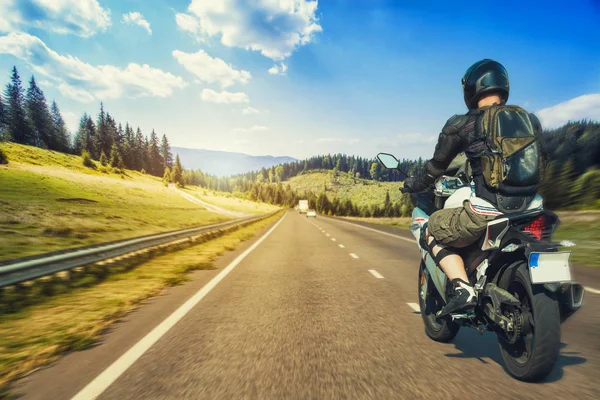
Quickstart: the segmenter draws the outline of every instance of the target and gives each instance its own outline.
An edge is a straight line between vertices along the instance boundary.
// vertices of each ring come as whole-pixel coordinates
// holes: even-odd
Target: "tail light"
[[[523,231],[527,231],[540,241],[542,238],[546,229],[546,222],[544,216],[539,216],[530,223],[524,227],[523,226]]]

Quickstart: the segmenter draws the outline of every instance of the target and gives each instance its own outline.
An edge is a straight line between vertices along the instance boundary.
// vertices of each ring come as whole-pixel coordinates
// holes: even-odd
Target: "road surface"
[[[18,383],[14,391],[25,399],[57,399],[84,398],[97,394],[99,399],[390,399],[517,398],[522,399],[557,398],[600,399],[600,295],[588,293],[583,310],[563,325],[563,345],[557,367],[543,384],[527,384],[514,380],[503,369],[495,335],[463,328],[451,344],[436,343],[426,337],[417,304],[417,250],[408,233],[371,225],[358,225],[329,218],[310,218],[289,211],[278,223],[259,234],[257,238],[218,260],[218,270],[195,272],[193,282],[178,287],[144,305],[105,335],[101,344],[91,349],[67,355],[50,367],[35,373]]]

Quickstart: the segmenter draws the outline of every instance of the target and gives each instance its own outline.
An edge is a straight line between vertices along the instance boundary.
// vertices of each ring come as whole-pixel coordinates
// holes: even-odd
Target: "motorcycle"
[[[465,163],[437,179],[432,190],[409,194],[414,207],[410,229],[416,240],[421,255],[418,276],[419,305],[427,336],[438,342],[451,342],[461,327],[475,328],[481,335],[486,331],[494,332],[497,336],[503,361],[508,372],[517,379],[530,382],[543,380],[552,370],[559,355],[561,340],[561,324],[583,306],[584,286],[572,280],[569,262],[570,252],[558,250],[562,247],[572,247],[576,245],[568,240],[556,244],[550,240],[560,221],[556,214],[541,207],[543,200],[538,194],[529,209],[522,212],[500,215],[488,224],[487,229],[480,240],[467,248],[457,250],[467,265],[477,265],[468,276],[478,295],[478,304],[471,310],[438,318],[438,313],[446,304],[452,285],[450,281],[420,242],[422,230],[432,213],[443,208],[462,207],[463,201],[471,195],[472,189],[465,171]],[[399,167],[399,161],[391,154],[381,153],[376,156],[384,168],[398,171],[407,176]]]

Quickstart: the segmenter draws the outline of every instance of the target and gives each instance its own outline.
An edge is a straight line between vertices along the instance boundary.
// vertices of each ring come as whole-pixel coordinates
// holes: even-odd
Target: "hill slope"
[[[9,165],[0,165],[0,261],[24,256],[165,231],[219,222],[229,218],[209,212],[183,198],[175,191],[164,186],[159,178],[128,170],[121,175],[97,164],[95,169],[84,167],[79,157],[22,145],[2,142],[0,149],[9,160]]]
[[[311,191],[318,195],[324,190],[330,200],[337,198],[341,200],[349,199],[355,204],[360,206],[383,205],[385,201],[386,192],[389,192],[391,202],[399,202],[402,196],[399,190],[403,183],[396,182],[380,182],[364,179],[358,179],[352,178],[346,173],[331,171],[322,171],[305,173],[294,177],[283,183],[290,185],[292,189],[300,194],[306,191]]]
[[[295,158],[283,156],[282,157],[266,156],[253,156],[241,153],[196,149],[192,149],[177,147],[170,147],[174,157],[178,154],[185,169],[199,169],[205,173],[218,176],[223,176],[239,174],[254,171],[284,163],[297,161]]]

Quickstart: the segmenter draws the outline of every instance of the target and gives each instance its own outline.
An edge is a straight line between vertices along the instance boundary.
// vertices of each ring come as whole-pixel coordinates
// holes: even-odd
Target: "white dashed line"
[[[325,235],[328,237],[330,237],[330,234],[328,233]],[[435,250],[435,249],[434,248],[434,250]]]
[[[357,259],[360,257],[356,255],[357,254],[352,253],[348,254],[353,258]]]
[[[331,238],[331,240],[335,242],[337,240],[335,238]]]
[[[375,270],[369,270],[369,271],[374,277],[379,279],[383,279],[384,277]]]
[[[420,308],[418,304],[414,303],[407,303],[408,306],[415,311],[415,312],[420,313]]]
[[[600,290],[595,289],[590,287],[584,287],[584,289],[587,293],[588,292],[595,294],[600,294]]]
[[[342,244],[339,244],[339,247],[343,249],[344,248],[346,247]]]

